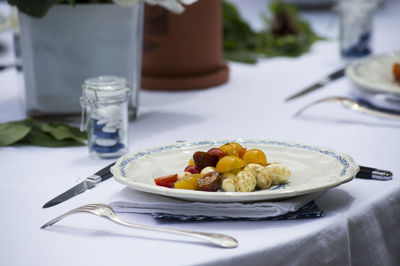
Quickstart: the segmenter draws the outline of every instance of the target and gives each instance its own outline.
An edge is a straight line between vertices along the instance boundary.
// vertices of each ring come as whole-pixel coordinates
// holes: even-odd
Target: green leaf
[[[55,123],[46,123],[36,119],[32,119],[28,119],[0,124],[0,146],[17,145],[17,144],[26,145],[30,145],[50,147],[80,146],[85,145],[84,141],[87,139],[86,133],[81,131],[77,128],[65,124]]]
[[[15,143],[19,141],[25,137],[30,131],[31,129],[32,128],[24,124],[24,121],[16,121],[14,122],[9,122],[0,124],[0,146],[7,146]]]
[[[53,123],[49,123],[47,124],[43,124],[41,127],[42,131],[48,133],[53,136],[56,140],[63,140],[70,139],[74,140],[78,142],[82,142],[87,139],[87,134],[86,132],[82,132],[77,128],[69,126],[64,124]]]
[[[52,6],[59,3],[63,2],[63,0],[8,0],[8,3],[17,7],[20,11],[25,13],[33,17],[40,18],[44,17],[45,15]]]
[[[76,146],[80,146],[85,145],[82,143],[72,139],[56,140],[52,135],[41,130],[42,129],[38,126],[34,126],[29,134],[26,136],[25,141],[31,145],[49,147],[55,147]]]

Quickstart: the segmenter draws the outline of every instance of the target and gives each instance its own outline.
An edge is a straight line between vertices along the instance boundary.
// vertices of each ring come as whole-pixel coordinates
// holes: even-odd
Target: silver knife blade
[[[345,68],[342,68],[330,74],[326,77],[322,79],[316,83],[304,89],[285,99],[285,101],[289,101],[299,97],[316,90],[323,87],[330,82],[339,78],[343,77],[345,74]]]
[[[84,192],[88,189],[90,189],[96,186],[96,184],[100,183],[100,182],[104,181],[112,176],[110,169],[114,164],[114,162],[106,167],[100,170],[93,175],[85,179],[85,180],[66,191],[44,204],[42,208],[46,208],[54,206],[67,200],[75,196]]]
[[[82,182],[68,190],[51,200],[44,205],[43,208],[48,208],[63,202],[73,197],[86,191],[86,190],[95,186],[95,184],[93,181],[89,180],[86,179],[86,180]]]

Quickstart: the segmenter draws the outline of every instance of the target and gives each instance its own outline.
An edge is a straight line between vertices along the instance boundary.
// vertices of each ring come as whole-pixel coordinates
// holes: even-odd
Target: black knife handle
[[[95,175],[100,176],[101,180],[102,181],[103,181],[111,177],[112,175],[111,171],[110,173],[110,169],[115,163],[115,162],[107,166],[95,173]]]
[[[339,78],[345,75],[345,71],[346,69],[344,68],[342,69],[341,69],[333,73],[328,76],[330,80],[334,80]]]

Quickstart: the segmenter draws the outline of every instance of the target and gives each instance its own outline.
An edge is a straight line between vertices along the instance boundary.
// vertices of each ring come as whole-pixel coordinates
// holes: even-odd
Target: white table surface
[[[400,265],[400,159],[400,122],[375,118],[355,113],[331,104],[315,106],[296,119],[291,116],[309,102],[327,96],[348,95],[355,88],[345,77],[316,92],[289,103],[283,103],[284,98],[343,65],[338,53],[337,21],[330,13],[304,13],[318,32],[331,38],[327,41],[319,42],[313,46],[311,52],[296,59],[286,58],[265,59],[254,65],[230,63],[231,73],[229,83],[204,90],[183,92],[140,92],[140,117],[129,125],[130,152],[146,148],[173,143],[177,140],[197,140],[217,138],[253,138],[288,141],[325,146],[351,155],[358,164],[391,170],[394,174],[393,180],[385,182],[357,179],[324,193],[316,202],[326,215],[322,218],[285,221],[165,222],[161,222],[144,215],[136,215],[134,221],[145,224],[228,234],[239,240],[239,247],[234,249],[217,248],[199,241],[178,236],[124,228],[94,216],[83,214],[70,217],[47,230],[39,230],[41,225],[58,215],[83,204],[106,202],[125,187],[111,179],[86,192],[52,208],[41,209],[45,202],[74,185],[112,161],[89,159],[87,147],[69,148],[11,147],[0,148],[0,201],[3,207],[0,222],[0,260],[2,265],[246,265]],[[399,1],[387,1],[374,20],[373,47],[375,54],[399,50],[400,36],[398,32],[400,5]],[[16,70],[10,69],[0,72],[0,122],[25,118],[22,94],[18,86]],[[256,15],[259,1],[253,1],[245,16],[253,20],[253,25],[257,25]],[[11,43],[11,32],[2,32],[0,40]],[[12,62],[12,55],[0,57],[2,63]]]

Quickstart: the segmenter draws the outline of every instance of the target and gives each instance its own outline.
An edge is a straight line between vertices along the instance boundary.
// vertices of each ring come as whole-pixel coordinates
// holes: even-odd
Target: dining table
[[[95,187],[50,208],[41,208],[45,203],[116,160],[114,159],[93,159],[89,155],[87,146],[53,148],[22,145],[0,147],[0,200],[2,204],[0,223],[0,260],[2,265],[36,265],[40,266],[87,265],[253,265],[400,265],[400,120],[377,117],[357,112],[333,103],[323,103],[310,107],[300,114],[295,115],[301,108],[319,99],[336,96],[351,97],[358,87],[346,76],[329,83],[322,88],[290,101],[284,101],[288,97],[350,63],[341,57],[339,43],[339,19],[333,9],[300,9],[300,14],[323,39],[314,43],[309,51],[298,57],[273,57],[261,58],[254,64],[228,61],[230,72],[228,81],[221,85],[196,90],[164,91],[140,89],[139,94],[139,112],[137,118],[129,121],[128,140],[130,154],[153,148],[177,143],[219,139],[250,139],[299,143],[334,149],[350,156],[357,165],[389,170],[393,173],[392,179],[385,181],[357,178],[325,190],[314,201],[323,213],[322,217],[271,220],[231,219],[192,221],[158,219],[148,214],[130,214],[128,218],[138,224],[196,231],[219,233],[234,237],[239,243],[236,248],[223,248],[189,237],[124,227],[90,214],[78,214],[68,217],[45,229],[39,229],[43,224],[70,210],[89,203],[110,203],[114,197],[123,191],[136,191],[112,178],[100,183]],[[374,15],[371,47],[374,55],[388,54],[399,50],[400,1],[392,0],[381,1]],[[21,87],[19,71],[11,66],[0,71],[0,123],[27,118],[24,101],[24,91]],[[235,1],[243,17],[256,29],[262,28],[262,10],[267,11],[266,1]],[[5,65],[17,63],[13,48],[13,31],[5,29],[0,34],[0,41],[5,47],[0,57],[0,63]],[[10,7],[2,2],[0,11],[7,15],[10,11]],[[146,167],[155,168],[160,166],[149,163]]]

